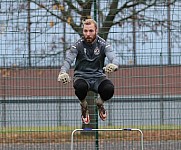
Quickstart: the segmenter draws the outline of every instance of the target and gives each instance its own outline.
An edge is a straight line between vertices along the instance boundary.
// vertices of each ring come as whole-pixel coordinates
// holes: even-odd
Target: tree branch
[[[114,9],[118,7],[118,4],[119,0],[113,0],[110,6],[110,8],[109,12],[104,21],[102,24],[102,28],[100,30],[100,36],[104,38],[105,39],[107,39],[109,31],[113,24],[113,22],[115,18],[117,13],[118,13],[116,9]]]
[[[70,12],[66,11],[61,11],[63,15],[61,16],[58,15],[54,13],[47,8],[43,5],[35,1],[31,0],[31,2],[32,2],[40,7],[44,9],[53,16],[54,16],[59,19],[63,22],[65,22],[69,24],[73,29],[75,31],[78,33],[80,33],[80,29],[81,25],[77,25],[76,23],[73,22],[75,21],[71,20],[71,22],[68,22],[68,17],[70,17],[72,19],[73,18],[70,14]]]

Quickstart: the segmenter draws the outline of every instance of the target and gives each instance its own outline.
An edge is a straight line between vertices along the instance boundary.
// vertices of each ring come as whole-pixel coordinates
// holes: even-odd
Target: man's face
[[[91,24],[89,25],[84,25],[83,30],[83,35],[87,43],[92,43],[95,39],[97,34],[97,30],[94,25],[95,24]]]

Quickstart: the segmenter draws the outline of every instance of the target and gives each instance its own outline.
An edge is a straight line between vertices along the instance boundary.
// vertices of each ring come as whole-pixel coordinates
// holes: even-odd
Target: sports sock
[[[101,105],[105,102],[100,98],[98,98],[96,102],[98,106],[99,105]]]
[[[87,102],[84,98],[84,100],[80,101],[80,104],[85,108],[87,106]]]

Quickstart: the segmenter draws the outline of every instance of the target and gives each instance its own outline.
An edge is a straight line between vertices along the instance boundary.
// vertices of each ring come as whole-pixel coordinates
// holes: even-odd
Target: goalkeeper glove
[[[62,83],[65,84],[66,84],[70,82],[71,80],[69,76],[66,72],[60,72],[58,76],[58,81],[64,82]]]
[[[118,68],[118,66],[114,64],[110,63],[106,65],[107,66],[103,68],[105,72],[110,73],[111,73],[117,70]]]

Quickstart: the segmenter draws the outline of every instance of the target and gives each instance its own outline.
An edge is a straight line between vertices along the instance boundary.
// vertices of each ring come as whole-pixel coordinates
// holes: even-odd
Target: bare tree
[[[169,30],[173,24],[167,23],[170,22],[168,19],[163,17],[163,21],[161,18],[156,18],[156,16],[150,16],[144,12],[151,8],[162,7],[169,8],[170,6],[175,4],[176,0],[168,0],[170,1],[164,0],[127,0],[123,1],[115,0],[111,0],[113,1],[105,2],[107,3],[105,7],[98,6],[104,1],[99,1],[100,3],[97,3],[98,12],[99,30],[99,35],[107,40],[110,33],[111,28],[115,26],[120,28],[127,24],[128,24],[139,31],[139,28],[144,27],[148,27],[150,30],[150,32],[154,32],[157,35],[159,31],[157,30],[159,27],[164,28]],[[73,30],[81,36],[82,35],[81,28],[82,24],[82,20],[86,19],[91,17],[91,13],[93,12],[93,5],[95,1],[93,0],[86,1],[78,0],[75,1],[74,5],[71,0],[65,0],[61,3],[55,0],[50,4],[45,3],[41,3],[37,1],[32,0],[31,2],[46,10],[50,14],[61,20],[63,22],[65,22],[71,26]],[[133,52],[134,64],[136,64],[136,46],[130,47],[127,45],[129,51]],[[123,43],[122,41],[125,41],[124,37],[120,37],[120,39],[109,39],[116,43]],[[54,13],[52,8],[55,7],[60,8],[61,14]],[[168,58],[170,58],[171,53],[171,49],[167,49],[169,54]],[[134,35],[131,41],[135,42]],[[125,45],[129,43],[130,42],[124,42]],[[77,17],[81,18],[77,21]],[[65,8],[61,6],[64,4]],[[168,62],[171,63],[171,60]],[[134,22],[134,24],[130,23]],[[142,39],[145,40],[147,39]]]
[[[118,47],[120,47],[120,43],[126,47],[125,50],[119,50],[118,52],[120,57],[124,60],[125,55],[123,51],[126,51],[131,54],[133,59],[134,59],[133,64],[136,64],[137,47],[134,44],[139,36],[142,40],[143,45],[148,41],[148,33],[152,32],[161,37],[165,31],[169,33],[172,29],[179,30],[180,23],[172,23],[168,18],[169,14],[168,12],[168,16],[157,17],[158,10],[161,9],[170,8],[170,6],[174,6],[177,1],[175,0],[124,0],[122,1],[118,0],[114,0],[106,2],[103,0],[96,1],[97,9],[97,20],[99,24],[99,35],[105,39],[113,43]],[[28,16],[28,9],[29,11],[29,19],[28,28],[22,23],[17,23],[13,28],[17,32],[21,33],[32,32],[31,37],[29,35],[29,41],[36,40],[38,44],[38,38],[49,31],[57,25],[61,23],[67,23],[63,28],[70,27],[77,35],[82,36],[82,30],[81,28],[82,24],[82,20],[88,18],[93,17],[94,8],[95,0],[90,0],[86,1],[82,0],[67,0],[59,1],[55,0],[51,1],[33,0],[28,0],[26,4],[24,1],[18,3],[15,1],[9,2],[9,7],[5,10],[1,9],[1,12],[6,11],[5,13],[9,15],[9,20],[13,19],[18,21],[22,20],[25,15]],[[34,46],[29,46],[29,55],[34,58],[28,60],[34,60],[34,65],[41,65],[41,62],[45,59],[51,58],[50,61],[52,62],[56,61],[56,57],[61,54],[64,55],[65,51],[69,48],[70,44],[69,42],[70,38],[66,38],[66,36],[60,36],[56,34],[50,34],[47,47],[46,49],[43,45],[32,47]],[[110,36],[114,27],[118,30],[115,32],[119,32],[126,27],[132,28],[131,32],[135,33],[125,37],[120,34],[119,37]],[[167,38],[174,38],[174,36],[177,40],[180,36],[179,32],[174,32]],[[25,49],[19,46],[15,50],[19,52]],[[143,32],[139,35],[140,31],[144,28],[148,29],[150,31]],[[171,52],[171,48],[168,49],[169,57],[170,59]],[[154,15],[150,15],[150,13],[145,13],[149,11],[153,11]],[[49,26],[44,27],[43,25],[49,23]],[[14,18],[11,16],[15,15],[16,17],[16,12],[18,17]],[[45,12],[42,15],[38,12]],[[171,60],[167,62],[171,64]],[[17,3],[15,8],[14,3]],[[181,43],[177,41],[178,45]],[[1,2],[1,8],[3,3]],[[42,23],[39,27],[39,23]]]

